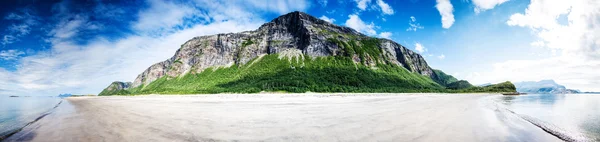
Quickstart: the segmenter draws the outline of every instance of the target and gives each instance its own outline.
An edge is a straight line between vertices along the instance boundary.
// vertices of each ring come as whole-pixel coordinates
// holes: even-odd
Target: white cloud
[[[545,45],[546,44],[542,41],[537,41],[530,43],[531,46],[536,47],[544,47]]]
[[[357,6],[360,10],[364,10],[362,11],[366,10],[366,9],[369,3],[370,5],[371,1],[372,0],[355,0],[356,4],[357,2]]]
[[[390,32],[381,32],[379,35],[379,37],[384,38],[390,39],[390,38],[392,35],[392,33]]]
[[[198,11],[192,7],[186,6],[182,6],[171,1],[153,0],[149,0],[150,6],[149,8],[138,13],[138,22],[133,25],[135,29],[139,31],[143,31],[162,32],[162,30],[168,30],[182,22],[184,17],[188,17],[194,15],[198,13]]]
[[[436,0],[437,4],[436,3],[436,7],[440,14],[442,18],[441,19],[442,23],[442,27],[447,29],[451,27],[452,26],[454,22],[453,7],[449,0]]]
[[[21,36],[22,37],[28,35],[32,29],[32,26],[38,25],[39,23],[39,18],[33,15],[32,16],[33,11],[27,8],[23,8],[25,9],[20,9],[15,13],[10,13],[5,17],[3,18],[5,19],[7,23],[12,22],[13,24],[9,26],[8,26],[1,42],[3,45],[10,44],[16,41],[19,41]]]
[[[328,22],[333,23],[335,22],[335,19],[331,18],[329,18],[323,15],[324,16],[322,16],[318,18]]]
[[[541,40],[531,43],[532,47],[540,45],[552,51],[560,53],[555,56],[543,59],[533,60],[513,60],[494,64],[493,70],[488,72],[482,73],[480,77],[466,78],[476,83],[496,82],[508,80],[513,81],[535,81],[545,79],[553,79],[569,88],[591,91],[600,91],[600,74],[598,74],[600,67],[600,10],[600,3],[596,0],[559,1],[555,0],[532,0],[524,13],[514,13],[506,23],[511,26],[528,27]],[[568,22],[560,21],[560,17],[565,17]]]
[[[383,13],[389,15],[393,15],[394,13],[394,11],[391,6],[390,6],[382,0],[377,0],[377,2],[376,2],[378,6],[379,6]]]
[[[4,45],[13,43],[18,40],[15,36],[11,35],[4,35],[2,39],[2,42],[0,42]]]
[[[600,2],[593,0],[569,1],[555,1],[533,0],[524,13],[519,13],[513,14],[507,22],[508,25],[513,26],[528,27],[545,43],[545,47],[555,50],[562,51],[562,55],[577,56],[597,59],[600,58],[600,11],[596,10],[600,8]],[[562,24],[559,20],[560,17],[566,17],[567,22]]]
[[[318,0],[318,2],[322,7],[326,7],[328,3],[328,0]]]
[[[256,29],[266,21],[254,14],[261,12],[279,13],[282,9],[269,6],[249,4],[256,2],[234,1],[197,1],[192,4],[176,4],[169,6],[156,6],[156,4],[165,4],[158,2],[150,2],[150,8],[157,8],[143,10],[157,15],[141,13],[140,19],[151,19],[162,20],[156,17],[164,14],[155,12],[162,10],[166,13],[183,13],[174,11],[179,10],[185,11],[190,8],[202,5],[203,10],[209,11],[203,15],[210,15],[211,23],[198,23],[194,25],[184,26],[184,22],[180,19],[171,19],[180,23],[160,22],[155,27],[115,40],[107,40],[101,37],[95,37],[85,45],[77,44],[70,37],[75,37],[83,33],[77,32],[87,28],[85,23],[90,23],[83,14],[78,18],[72,18],[56,24],[65,24],[61,26],[50,26],[49,35],[52,36],[51,49],[47,51],[41,51],[33,55],[20,58],[16,71],[7,71],[0,68],[0,86],[4,87],[0,94],[39,95],[56,95],[60,93],[89,94],[97,94],[113,81],[133,81],[137,75],[154,63],[166,60],[173,55],[180,45],[193,37],[221,33],[238,32]],[[283,6],[288,10],[292,10],[299,5],[296,1],[283,1],[278,3],[294,4],[294,6]],[[139,25],[150,21],[138,20],[131,25]],[[164,28],[160,33],[155,32],[149,33],[144,31]]]
[[[472,1],[475,6],[474,12],[475,11],[477,13],[487,10],[492,9],[496,6],[508,1],[510,0],[472,0]]]
[[[415,49],[417,52],[422,53],[426,52],[427,50],[422,44],[417,42],[416,44],[415,42]]]
[[[443,59],[441,60],[445,59],[445,55],[443,54],[440,55],[436,57],[439,59]]]
[[[368,35],[376,35],[377,33],[374,29],[375,27],[373,23],[369,24],[367,24],[361,20],[359,16],[354,14],[352,14],[348,16],[349,18],[345,23],[345,25],[358,31],[364,33]]]
[[[416,22],[416,18],[413,16],[409,17],[412,19],[409,21],[409,25],[410,27],[405,30],[408,31],[417,31],[417,29],[423,29],[424,27],[420,25],[421,24]]]
[[[20,55],[26,54],[24,52],[16,50],[2,50],[4,51],[0,51],[0,59],[5,60],[13,60],[17,59]]]

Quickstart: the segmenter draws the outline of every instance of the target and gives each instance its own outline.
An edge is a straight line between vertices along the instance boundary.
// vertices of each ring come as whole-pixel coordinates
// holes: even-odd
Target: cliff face
[[[277,18],[263,25],[257,30],[238,33],[230,33],[196,37],[183,44],[173,57],[162,62],[152,65],[137,77],[130,87],[136,87],[148,84],[164,76],[175,77],[190,73],[195,74],[211,67],[226,67],[234,65],[242,65],[253,59],[265,54],[276,54],[300,57],[308,56],[312,57],[329,56],[346,56],[351,58],[355,63],[370,66],[375,68],[376,64],[394,64],[416,73],[435,79],[437,78],[422,56],[391,40],[368,37],[350,28],[337,26],[301,12],[293,12]]]

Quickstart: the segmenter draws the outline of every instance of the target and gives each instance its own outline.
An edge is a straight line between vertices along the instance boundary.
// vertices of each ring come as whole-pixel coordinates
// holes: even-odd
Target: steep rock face
[[[190,73],[195,74],[212,67],[228,67],[234,65],[242,65],[255,58],[265,54],[278,54],[288,56],[302,56],[306,55],[311,57],[330,56],[347,56],[353,59],[355,63],[359,63],[374,67],[378,64],[394,64],[405,68],[410,71],[436,79],[436,75],[426,62],[422,56],[395,42],[385,39],[379,39],[366,36],[350,28],[337,26],[301,12],[293,12],[277,18],[263,25],[257,30],[238,33],[230,33],[196,37],[184,43],[174,56],[167,60],[153,65],[140,74],[131,85],[132,88],[148,84],[164,76],[172,78]]]

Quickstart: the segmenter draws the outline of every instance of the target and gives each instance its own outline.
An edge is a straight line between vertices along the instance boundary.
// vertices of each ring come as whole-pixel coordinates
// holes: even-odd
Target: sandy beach
[[[149,95],[144,96],[84,97],[68,98],[52,113],[7,139],[6,141],[176,141],[426,141],[541,141],[548,142],[561,140],[524,120],[499,108],[490,98],[497,95],[473,94],[309,94],[235,94],[168,96]]]

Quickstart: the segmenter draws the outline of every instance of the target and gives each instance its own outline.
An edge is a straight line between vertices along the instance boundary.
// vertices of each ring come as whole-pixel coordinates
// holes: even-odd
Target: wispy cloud
[[[328,22],[333,23],[335,22],[335,19],[331,18],[328,17],[323,15],[324,16],[322,16],[318,18]]]
[[[4,19],[8,21],[5,22],[11,22],[12,24],[6,29],[4,30],[6,31],[3,37],[2,38],[1,43],[4,45],[10,44],[20,40],[21,37],[28,35],[31,31],[33,27],[31,26],[35,26],[39,24],[39,19],[38,17],[33,15],[34,11],[28,8],[24,8],[11,13],[4,17]]]
[[[394,12],[393,8],[386,3],[382,0],[377,0],[377,2],[376,2],[379,7],[383,13],[384,14],[389,15],[393,15],[394,13]]]
[[[419,29],[423,29],[424,27],[420,25],[420,23],[415,22],[417,21],[415,17],[413,16],[410,17],[411,20],[409,22],[409,28],[406,29],[406,31],[417,31]]]
[[[392,33],[390,32],[381,32],[379,35],[379,37],[384,38],[390,39],[390,38],[392,35]]]
[[[443,54],[442,54],[438,56],[437,57],[437,58],[442,60],[446,58],[447,57]]]
[[[20,55],[26,54],[24,52],[17,50],[2,50],[4,51],[0,51],[0,59],[5,60],[13,60],[17,59]]]

